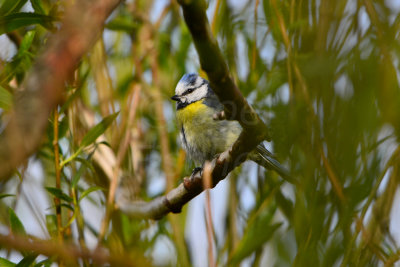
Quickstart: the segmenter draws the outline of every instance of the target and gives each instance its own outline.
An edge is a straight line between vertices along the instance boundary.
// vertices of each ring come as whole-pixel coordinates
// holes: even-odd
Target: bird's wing
[[[224,106],[221,104],[219,100],[215,94],[211,94],[213,95],[208,95],[203,102],[206,105],[214,109],[215,109],[216,113],[224,110]]]
[[[289,172],[285,167],[280,164],[278,160],[274,157],[274,155],[261,144],[259,144],[256,148],[254,152],[256,152],[255,156],[250,155],[250,159],[254,161],[260,165],[268,169],[274,170],[275,171],[283,178],[288,181],[292,183],[296,182],[295,181],[291,176]]]

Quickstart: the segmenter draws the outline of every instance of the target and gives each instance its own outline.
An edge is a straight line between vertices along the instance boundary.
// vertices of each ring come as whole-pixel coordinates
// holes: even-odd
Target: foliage
[[[216,1],[209,1],[208,11],[210,22],[234,78],[242,92],[271,129],[273,150],[279,159],[301,183],[297,186],[286,183],[276,174],[253,165],[242,166],[230,177],[226,195],[213,196],[216,202],[228,197],[223,220],[213,222],[221,226],[222,233],[216,232],[213,238],[217,263],[222,265],[244,263],[254,266],[362,266],[393,265],[400,257],[400,236],[394,236],[394,222],[399,206],[395,201],[400,179],[399,156],[400,116],[399,59],[400,10],[394,1],[317,0],[301,1]],[[177,82],[184,73],[199,70],[199,61],[176,1],[150,1],[136,0],[123,2],[107,21],[102,37],[82,60],[74,76],[66,82],[64,102],[50,117],[46,135],[37,153],[18,169],[12,179],[0,184],[0,223],[12,233],[34,240],[38,236],[78,245],[83,249],[102,246],[113,255],[126,255],[148,259],[156,265],[200,266],[208,261],[196,262],[193,254],[202,253],[189,248],[198,241],[187,236],[189,208],[156,221],[133,219],[114,209],[109,200],[113,195],[113,181],[120,180],[122,186],[117,189],[116,197],[149,200],[174,188],[194,167],[184,155],[177,140],[179,132],[174,122],[174,107],[169,99]],[[0,34],[6,34],[18,51],[9,61],[0,60],[0,130],[5,126],[20,85],[47,39],[55,30],[70,2],[46,0],[0,0]],[[52,262],[66,263],[55,255],[43,257],[2,243],[0,266],[50,266]],[[72,263],[90,266],[90,260],[71,259]],[[33,224],[44,229],[42,233],[35,232]],[[23,210],[29,210],[34,219],[25,216]],[[19,252],[18,256],[10,257],[10,250]],[[160,248],[169,249],[167,253],[160,252]],[[207,235],[199,229],[198,235]]]

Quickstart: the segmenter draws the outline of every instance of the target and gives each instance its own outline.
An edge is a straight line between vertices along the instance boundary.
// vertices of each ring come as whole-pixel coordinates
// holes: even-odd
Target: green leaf
[[[12,13],[17,12],[24,6],[27,1],[28,0],[6,0],[0,8],[0,16],[4,16]]]
[[[107,23],[105,27],[110,30],[119,31],[124,31],[130,33],[135,32],[138,28],[138,23],[134,22],[134,20],[133,19],[129,17],[128,17],[121,16],[117,17],[108,23]]]
[[[64,116],[60,122],[59,123],[59,127],[58,125],[59,130],[59,134],[58,138],[60,139],[64,137],[67,133],[69,129],[69,125],[68,116]]]
[[[51,237],[55,238],[56,236],[57,238],[57,219],[56,215],[52,214],[47,214],[46,217],[46,226],[49,233]]]
[[[4,88],[0,86],[0,108],[1,108],[7,111],[8,110],[12,107],[13,102],[13,98],[11,93],[7,90]]]
[[[67,202],[71,202],[73,201],[72,198],[63,192],[62,191],[61,189],[52,187],[45,187],[45,188],[48,192],[54,196]]]
[[[0,258],[0,266],[5,267],[12,267],[16,266],[16,264],[4,258]]]
[[[76,212],[74,212],[72,217],[69,219],[68,223],[64,226],[65,228],[70,226],[76,219]]]
[[[0,199],[8,197],[15,197],[15,194],[9,194],[3,193],[5,194],[0,194]]]
[[[275,208],[262,211],[261,214],[255,217],[254,221],[250,222],[244,234],[242,239],[233,253],[229,262],[233,265],[235,265],[255,251],[264,245],[264,243],[270,239],[275,231],[280,227],[282,223],[270,224],[273,218],[275,213],[276,207]]]
[[[80,145],[83,148],[91,144],[102,134],[103,134],[115,119],[118,116],[119,112],[117,112],[105,118],[98,124],[88,131],[89,132],[84,136]]]
[[[53,262],[51,259],[46,259],[44,260],[43,260],[35,264],[34,267],[50,267]]]
[[[264,0],[263,3],[263,7],[264,15],[267,21],[269,22],[271,19],[272,9],[270,3],[270,1],[268,0]]]
[[[60,206],[63,207],[64,207],[72,211],[74,211],[74,208],[70,205],[63,203],[61,203]]]
[[[32,6],[35,12],[35,13],[42,14],[46,14],[46,12],[44,8],[41,0],[30,0]]]
[[[71,183],[71,188],[75,188],[82,175],[83,175],[86,169],[86,165],[85,167],[86,161],[84,164],[82,161],[82,163],[76,174],[74,176]]]
[[[83,192],[79,199],[79,202],[89,194],[92,192],[100,190],[105,190],[101,187],[95,186],[96,187],[91,187]]]
[[[105,131],[111,124],[118,115],[120,113],[118,112],[115,113],[105,118],[98,124],[88,131],[85,136],[84,136],[80,145],[76,152],[68,158],[61,162],[60,165],[62,167],[69,162],[73,160],[77,157],[79,156],[79,155],[85,147],[93,143],[99,136],[105,132]]]
[[[27,51],[28,53],[28,51],[31,46],[35,36],[36,32],[37,31],[27,31],[29,32],[25,33],[24,37],[21,43],[20,47],[18,51],[18,55],[20,56],[24,56]]]
[[[10,225],[12,234],[21,235],[26,235],[26,232],[24,227],[22,223],[19,219],[17,215],[15,213],[13,209],[9,208],[8,210],[9,216]]]
[[[23,258],[16,266],[17,267],[29,267],[34,263],[36,258],[37,258],[38,255],[36,254],[29,254]]]
[[[65,111],[75,99],[79,97],[81,94],[82,93],[81,90],[75,90],[66,100],[61,107],[59,112],[60,114],[65,112]],[[86,77],[82,78],[85,79],[86,79]],[[82,80],[81,82],[83,82]]]
[[[53,17],[45,15],[35,13],[25,12],[21,12],[19,13],[15,13],[4,16],[0,16],[0,34],[7,33],[22,27],[31,26],[29,25],[39,24],[46,28],[52,28],[52,23],[55,19]]]

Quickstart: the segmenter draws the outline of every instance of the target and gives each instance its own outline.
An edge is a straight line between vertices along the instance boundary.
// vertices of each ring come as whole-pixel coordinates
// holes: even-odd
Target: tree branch
[[[73,73],[82,56],[90,49],[96,40],[100,37],[104,22],[121,0],[87,0],[78,2],[68,9],[62,23],[61,29],[51,37],[41,55],[36,61],[33,67],[20,87],[15,98],[14,110],[10,115],[9,122],[6,128],[0,135],[0,180],[10,177],[16,168],[27,158],[36,151],[40,144],[51,111],[62,101],[65,82]]]
[[[133,255],[112,255],[107,251],[105,249],[99,248],[93,251],[84,248],[80,249],[74,245],[61,244],[51,240],[33,240],[27,237],[10,235],[0,235],[0,244],[2,248],[14,249],[20,251],[32,252],[38,254],[44,255],[49,257],[56,256],[58,257],[67,263],[75,263],[79,258],[93,261],[97,265],[102,265],[108,263],[112,266],[148,266],[149,262],[145,259],[137,254],[133,259]]]
[[[201,66],[206,72],[208,76],[213,89],[225,107],[225,116],[229,119],[237,120],[242,125],[243,130],[238,139],[229,150],[226,151],[210,162],[212,182],[212,187],[227,176],[234,168],[246,160],[247,154],[255,148],[258,144],[264,140],[270,140],[266,126],[245,99],[231,77],[226,63],[215,39],[212,34],[206,14],[206,5],[203,0],[187,1],[179,1],[183,11],[184,17],[192,36],[197,51],[199,55]],[[183,182],[176,188],[172,190],[164,196],[159,197],[149,202],[140,201],[130,202],[122,197],[116,201],[119,209],[132,217],[139,218],[147,218],[158,219],[164,216],[170,212],[179,213],[184,205],[204,190],[203,185],[201,172],[197,172],[190,177],[185,177]]]

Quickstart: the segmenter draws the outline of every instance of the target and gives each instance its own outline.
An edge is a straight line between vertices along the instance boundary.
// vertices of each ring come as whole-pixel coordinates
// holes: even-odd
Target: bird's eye
[[[188,89],[187,92],[188,93],[192,93],[194,91],[193,87],[192,89]]]

